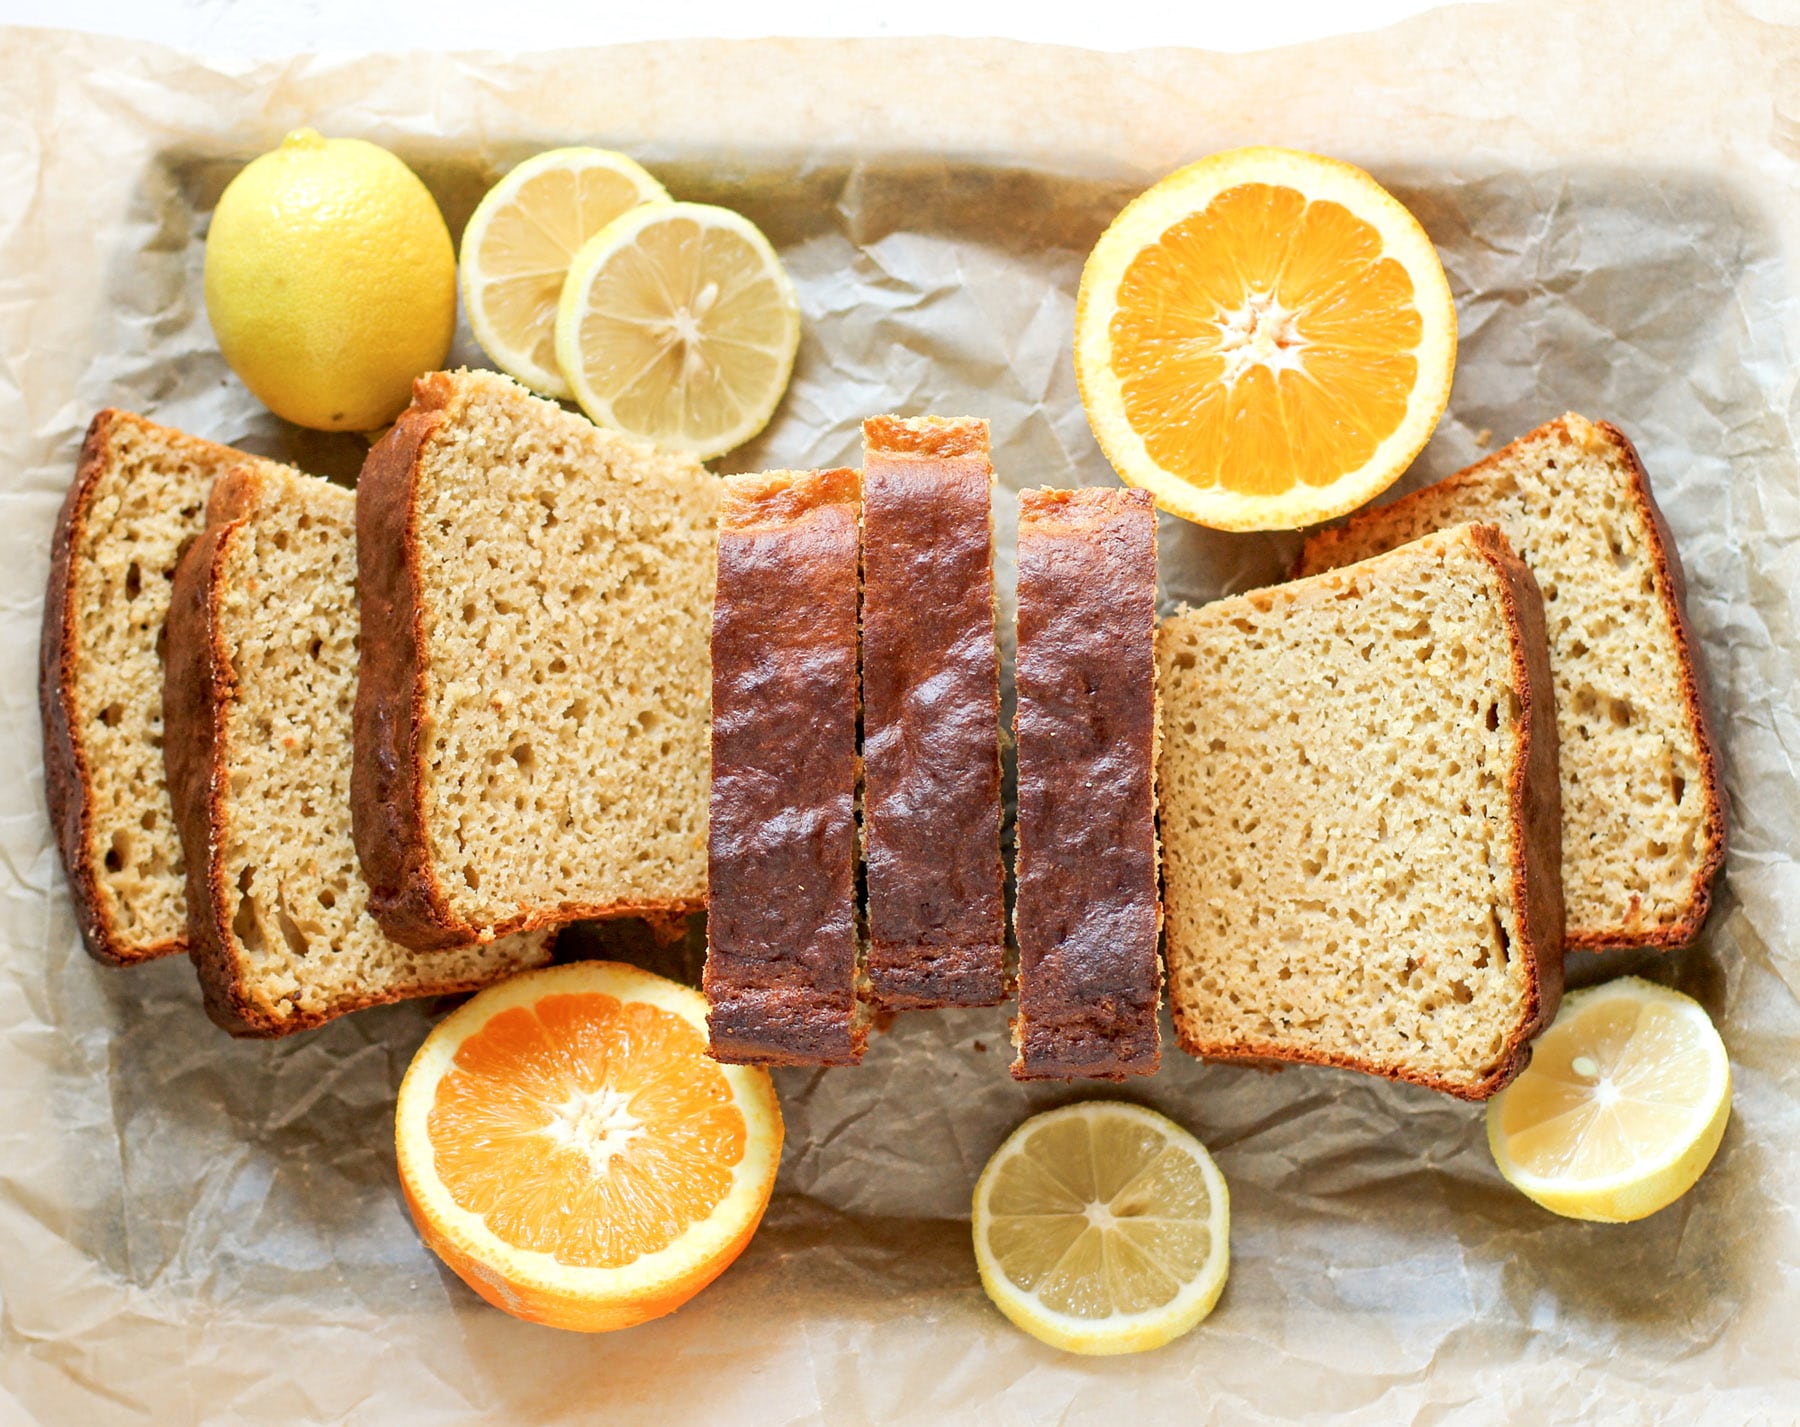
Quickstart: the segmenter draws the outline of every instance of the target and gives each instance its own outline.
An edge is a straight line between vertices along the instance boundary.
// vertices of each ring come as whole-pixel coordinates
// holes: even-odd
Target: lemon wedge
[[[1598,1222],[1633,1222],[1667,1206],[1691,1188],[1717,1152],[1730,1112],[1731,1072],[1726,1048],[1704,1009],[1689,997],[1637,978],[1628,977],[1567,996],[1553,1025],[1536,1040],[1527,1070],[1488,1104],[1487,1122],[1490,1147],[1502,1177],[1534,1201],[1559,1215]]]
[[[1229,1266],[1229,1208],[1226,1182],[1206,1150],[1193,1136],[1160,1114],[1123,1102],[1088,1101],[1039,1114],[1023,1123],[995,1152],[977,1183],[973,1204],[974,1243],[981,1280],[991,1300],[1015,1325],[1047,1344],[1075,1353],[1110,1355],[1156,1349],[1191,1329],[1213,1309],[1225,1285]]]
[[[599,148],[569,147],[541,153],[511,169],[483,198],[463,232],[460,273],[463,301],[475,338],[491,360],[508,374],[546,396],[565,398],[573,395],[555,359],[555,320],[564,283],[575,254],[610,221],[639,204],[669,199],[661,184],[628,156]]]
[[[771,244],[752,223],[731,210],[693,203],[648,204],[618,217],[584,247],[571,266],[556,320],[556,350],[561,367],[581,408],[597,423],[706,461],[753,438],[768,423],[786,390],[799,340],[799,309],[795,291]]]

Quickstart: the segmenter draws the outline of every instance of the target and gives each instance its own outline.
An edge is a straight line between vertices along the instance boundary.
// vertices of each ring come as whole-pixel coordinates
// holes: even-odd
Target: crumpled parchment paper
[[[1800,867],[1800,472],[1793,445],[1800,205],[1800,35],[1730,4],[1537,1],[1440,11],[1385,32],[1258,56],[1114,55],[969,41],[683,43],[531,57],[390,55],[217,69],[155,48],[32,31],[0,34],[0,729],[0,1419],[22,1422],[731,1423],[1793,1422],[1800,1414],[1793,1326],[1800,1317]],[[777,241],[800,289],[806,332],[794,386],[774,427],[726,468],[855,461],[861,417],[884,410],[985,415],[994,425],[1006,587],[1018,487],[1112,481],[1079,410],[1069,352],[1074,289],[1085,251],[1126,197],[1182,160],[1245,141],[1310,146],[1369,166],[1417,211],[1441,249],[1459,300],[1463,348],[1449,416],[1407,485],[1434,478],[1568,408],[1618,422],[1638,441],[1686,562],[1734,803],[1730,873],[1704,941],[1686,954],[1577,959],[1575,981],[1632,968],[1695,993],[1717,1019],[1735,1060],[1736,1113],[1715,1166],[1678,1206],[1630,1228],[1559,1222],[1504,1186],[1488,1158],[1479,1108],[1342,1072],[1201,1067],[1169,1044],[1161,1074],[1126,1090],[1180,1119],[1211,1145],[1233,1189],[1233,1278],[1204,1327],[1151,1356],[1085,1361],[1038,1346],[987,1307],[968,1246],[968,1195],[984,1157],[1027,1111],[1086,1092],[1011,1083],[1004,1011],[904,1015],[858,1070],[779,1075],[789,1135],[777,1196],[759,1237],[720,1282],[671,1319],[598,1339],[527,1326],[483,1305],[440,1267],[411,1231],[393,1173],[391,1098],[437,1007],[386,1007],[277,1044],[234,1044],[205,1020],[185,961],[108,971],[81,953],[44,809],[34,668],[49,534],[88,417],[108,403],[348,479],[362,445],[287,429],[251,401],[218,359],[201,307],[201,240],[212,203],[238,165],[302,123],[391,145],[433,185],[454,231],[507,164],[550,145],[594,141],[634,152],[679,196],[739,206]],[[1201,600],[1278,577],[1296,538],[1220,535],[1164,519],[1164,601]]]

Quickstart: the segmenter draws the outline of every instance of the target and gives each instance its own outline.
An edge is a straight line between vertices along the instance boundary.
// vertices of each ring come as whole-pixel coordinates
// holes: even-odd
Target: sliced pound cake
[[[713,608],[713,708],[708,937],[705,977],[711,1054],[724,1062],[803,1065],[853,1064],[863,1056],[867,1021],[859,999],[856,913],[859,483],[855,470],[728,476],[720,518],[717,587]]]
[[[55,529],[40,651],[40,689],[47,802],[87,950],[100,961],[125,966],[186,949],[184,863],[163,772],[163,629],[178,556],[203,528],[207,495],[216,477],[238,463],[271,472],[284,467],[160,426],[131,413],[108,409],[94,417]]]
[[[997,1005],[1005,995],[1005,924],[1001,832],[998,659],[995,631],[991,486],[987,422],[978,420],[881,416],[865,422],[863,485],[863,597],[864,813],[868,930],[867,972],[872,998],[892,1009]]]
[[[1226,600],[1166,619],[1158,638],[1163,724],[1160,783],[1168,976],[1176,1029],[1184,1048],[1204,1058],[1311,1062],[1365,1071],[1479,1100],[1493,1094],[1525,1065],[1532,1036],[1552,1018],[1560,998],[1563,923],[1555,730],[1541,602],[1531,575],[1493,527],[1464,525],[1335,572]]]
[[[708,611],[713,585],[718,481],[690,457],[662,452],[607,431],[493,373],[463,371],[421,377],[411,406],[370,453],[360,478],[357,518],[363,629],[352,791],[356,840],[375,915],[391,938],[425,951],[583,918],[688,912],[705,904],[709,733]]]
[[[1560,745],[1568,944],[1585,950],[1632,946],[1680,947],[1695,939],[1705,919],[1726,849],[1726,808],[1697,665],[1697,645],[1686,621],[1681,563],[1635,449],[1620,430],[1571,414],[1540,428],[1458,475],[1309,538],[1302,554],[1301,575],[1348,564],[1460,521],[1497,524],[1533,571],[1544,595]]]
[[[213,492],[206,529],[179,566],[168,623],[167,742],[169,781],[187,855],[192,952],[212,1018],[238,1036],[276,1036],[308,1028],[361,1007],[407,998],[471,990],[550,957],[546,933],[530,933],[467,949],[417,953],[386,939],[367,910],[368,889],[359,873],[351,834],[349,792],[358,635],[354,495],[314,477],[238,468],[222,478]]]
[[[1015,926],[1018,949],[1018,1010],[1012,1033],[1018,1054],[1011,1071],[1017,1079],[1121,1078],[1154,1072],[1160,1060],[1156,792],[1156,515],[1148,493],[1127,489],[1030,490],[1021,494],[1018,539],[1016,718],[1018,781]]]

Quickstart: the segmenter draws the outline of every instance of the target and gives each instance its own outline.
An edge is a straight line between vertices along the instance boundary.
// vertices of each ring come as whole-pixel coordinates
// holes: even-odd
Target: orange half
[[[1101,447],[1125,483],[1150,491],[1160,507],[1204,525],[1234,530],[1298,528],[1348,512],[1388,488],[1424,446],[1448,402],[1456,351],[1456,318],[1448,282],[1431,241],[1413,216],[1365,172],[1335,160],[1284,149],[1246,148],[1215,155],[1175,172],[1127,206],[1102,237],[1084,267],[1076,314],[1076,369],[1084,406]]]
[[[485,1300],[527,1321],[592,1332],[628,1327],[675,1310],[722,1273],[748,1244],[769,1201],[783,1141],[779,1107],[766,1070],[717,1064],[706,1053],[705,1000],[691,989],[618,963],[586,962],[529,972],[479,994],[431,1032],[403,1079],[397,1107],[396,1135],[401,1182],[420,1235]]]

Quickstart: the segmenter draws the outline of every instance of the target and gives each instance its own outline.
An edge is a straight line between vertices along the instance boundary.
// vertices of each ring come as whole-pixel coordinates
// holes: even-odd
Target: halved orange
[[[1261,146],[1224,152],[1185,167],[1141,194],[1107,229],[1084,266],[1076,314],[1076,370],[1084,406],[1101,447],[1125,483],[1150,491],[1160,508],[1205,525],[1232,530],[1297,528],[1348,512],[1388,488],[1428,440],[1449,398],[1456,351],[1456,319],[1448,281],[1430,240],[1413,215],[1363,171],[1333,159]]]
[[[705,998],[687,987],[621,964],[588,961],[526,973],[480,993],[431,1031],[400,1086],[396,1128],[400,1178],[420,1235],[485,1300],[527,1321],[590,1332],[628,1327],[677,1309],[724,1271],[750,1241],[769,1201],[784,1135],[779,1106],[766,1070],[717,1064],[706,1053]]]

